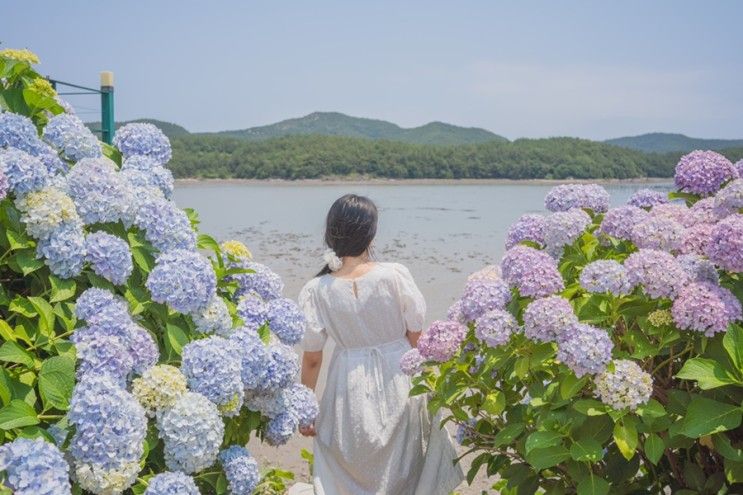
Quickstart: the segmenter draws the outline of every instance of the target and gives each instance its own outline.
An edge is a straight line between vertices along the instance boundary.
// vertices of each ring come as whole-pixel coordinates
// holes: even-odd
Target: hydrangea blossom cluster
[[[78,212],[84,223],[89,225],[99,223],[117,222],[124,217],[130,204],[130,199],[125,182],[121,179],[114,163],[106,158],[85,158],[76,163],[67,176],[68,190],[77,207]]]
[[[86,259],[91,265],[94,272],[100,276],[116,285],[120,285],[124,284],[131,274],[133,269],[132,257],[128,243],[119,237],[103,232],[96,232],[88,235],[86,239]]]
[[[187,392],[187,379],[179,369],[170,365],[163,364],[154,366],[143,373],[141,377],[135,378],[132,383],[132,393],[147,412],[148,416],[153,417],[159,410],[174,405],[178,398]]]
[[[271,331],[278,337],[281,342],[288,345],[294,345],[301,341],[305,331],[305,319],[303,313],[295,302],[287,298],[279,298],[268,301],[267,305],[267,317]]]
[[[475,428],[478,420],[475,418],[471,418],[467,421],[458,424],[457,429],[455,436],[457,443],[461,445],[465,445],[468,441],[472,439],[476,432]]]
[[[288,402],[288,411],[295,415],[299,426],[304,427],[312,425],[315,421],[319,412],[319,407],[316,396],[312,390],[301,384],[293,384],[285,390]]]
[[[741,319],[741,305],[737,298],[727,289],[709,282],[695,282],[689,284],[680,291],[672,306],[671,313],[676,324],[680,329],[697,331],[712,337],[715,333],[726,331],[729,324]]]
[[[176,249],[187,250],[194,250],[196,245],[196,235],[191,226],[190,220],[185,212],[163,197],[153,196],[144,200],[138,207],[133,219],[133,223],[145,232],[145,237],[158,251],[165,252]]]
[[[80,274],[84,266],[85,260],[85,240],[83,230],[79,225],[68,223],[63,223],[46,237],[38,239],[36,251],[38,258],[44,259],[51,272],[63,279],[71,278]]]
[[[5,472],[4,486],[11,489],[16,495],[69,495],[71,491],[68,473],[69,467],[62,454],[56,446],[39,438],[31,439],[18,437],[13,441],[0,446],[0,472]]]
[[[267,348],[263,343],[257,333],[243,328],[236,330],[229,338],[230,342],[235,346],[237,352],[241,359],[241,378],[246,391],[264,390],[268,388],[268,365],[271,359],[270,355]]]
[[[242,273],[231,276],[231,279],[236,281],[238,285],[238,289],[236,293],[238,297],[254,292],[267,301],[281,297],[284,286],[283,282],[280,277],[266,266],[255,262],[244,261],[234,265],[233,268],[242,268],[248,270],[252,270],[252,273]]]
[[[607,191],[602,187],[596,184],[564,184],[555,187],[549,191],[545,198],[545,207],[549,210],[555,212],[565,211],[575,208],[584,208],[592,210],[596,213],[605,212],[609,206],[610,197]]]
[[[140,467],[138,461],[128,461],[115,468],[105,469],[98,464],[78,463],[74,465],[74,477],[82,489],[99,495],[116,494],[121,493],[129,488],[136,482]]]
[[[689,281],[696,282],[709,282],[716,285],[719,283],[719,275],[716,268],[712,262],[702,256],[695,254],[686,254],[677,257],[677,260],[688,277]]]
[[[201,495],[192,477],[180,472],[165,472],[157,474],[148,481],[148,486],[143,495]]]
[[[738,178],[738,171],[730,161],[722,155],[713,151],[701,151],[697,150],[682,156],[676,167],[674,181],[679,190],[705,196],[713,194],[719,190],[726,182]]]
[[[219,453],[219,459],[223,467],[229,486],[230,493],[234,495],[250,495],[256,488],[260,480],[260,475],[258,469],[258,465],[256,461],[245,448],[237,445],[233,445]]]
[[[23,151],[13,148],[9,148],[4,150],[0,149],[0,169],[7,178],[9,185],[9,190],[19,195],[42,189],[46,185],[49,175],[46,167],[39,159]]]
[[[172,153],[171,146],[169,140],[162,131],[152,124],[146,123],[130,123],[118,129],[114,136],[113,145],[118,148],[125,158],[136,155],[152,158],[157,164],[161,165],[166,163],[171,159]]]
[[[736,179],[731,181],[714,196],[714,206],[717,211],[722,214],[740,210],[743,206],[743,179]],[[739,173],[740,173],[743,166],[738,167]],[[742,163],[742,160],[736,163]]]
[[[215,295],[204,310],[199,313],[192,314],[192,318],[198,332],[209,334],[213,333],[220,336],[227,337],[232,331],[232,317],[224,300],[219,295]]]
[[[684,233],[684,227],[673,219],[661,216],[659,217],[652,217],[635,225],[632,230],[631,239],[638,248],[655,249],[665,251],[675,251],[680,247]]]
[[[227,339],[217,336],[211,336],[207,338],[193,341],[183,347],[181,369],[187,380],[190,390],[201,394],[216,404],[225,416],[233,416],[237,414],[242,406],[244,397],[244,388],[240,377],[241,369],[241,361],[236,349]]]
[[[505,307],[511,299],[511,293],[507,283],[499,278],[495,280],[476,280],[468,282],[465,288],[461,301],[461,313],[466,321],[474,321],[488,311],[494,309],[501,309]]]
[[[157,413],[157,425],[160,437],[164,443],[165,462],[169,469],[182,471],[188,474],[194,473],[213,465],[217,458],[224,433],[224,425],[215,404],[199,393],[193,392],[187,392],[178,398],[172,406],[163,409]]]
[[[10,112],[0,112],[0,148],[14,148],[34,155],[38,153],[42,146],[42,144],[38,136],[36,128],[32,120],[25,116]]]
[[[599,229],[601,233],[609,235],[618,239],[630,240],[633,228],[638,224],[646,220],[650,217],[648,212],[641,208],[631,205],[626,205],[609,209],[603,219]]]
[[[578,323],[578,319],[573,310],[572,306],[568,300],[560,296],[551,296],[534,300],[527,306],[524,312],[524,332],[527,337],[542,342],[556,342],[564,336]]]
[[[701,224],[713,224],[726,217],[734,212],[732,208],[728,208],[721,204],[716,204],[716,197],[707,197],[696,202],[688,211],[683,220],[684,226],[689,227]]]
[[[47,239],[58,229],[64,225],[77,229],[81,226],[81,220],[78,214],[74,203],[70,197],[62,191],[54,187],[47,186],[40,190],[31,192],[17,199],[15,204],[21,212],[21,220],[26,226],[27,233],[36,239]]]
[[[280,414],[269,420],[265,431],[264,438],[269,445],[277,446],[286,444],[298,427],[297,418],[291,414],[285,412]]]
[[[172,173],[166,168],[160,164],[152,157],[140,155],[133,155],[126,159],[122,164],[121,171],[134,186],[142,187],[156,188],[162,192],[164,198],[171,199],[174,185],[174,181]]]
[[[434,321],[427,330],[423,332],[418,341],[417,347],[420,353],[425,359],[440,362],[448,361],[457,351],[460,345],[466,336],[467,328],[462,324],[452,321]]]
[[[243,320],[245,328],[256,330],[266,323],[268,319],[268,309],[266,303],[256,293],[250,293],[241,297],[237,306],[237,315]]]
[[[273,341],[267,347],[269,358],[267,363],[266,376],[263,386],[269,389],[278,389],[288,387],[295,379],[299,371],[299,366],[298,357],[291,347],[279,342]]]
[[[625,260],[624,265],[627,271],[630,283],[634,286],[641,285],[647,295],[653,298],[674,298],[687,281],[688,277],[679,263],[672,255],[664,251],[645,249],[641,249],[632,254]]]
[[[546,220],[543,215],[535,214],[524,214],[513,224],[509,227],[506,238],[506,248],[509,249],[518,244],[524,241],[530,241],[542,246],[544,245],[544,239],[546,224]]]
[[[678,251],[682,254],[692,254],[705,255],[708,248],[714,227],[714,224],[699,223],[684,230]]]
[[[664,204],[669,202],[668,197],[662,192],[646,188],[635,191],[628,201],[629,205],[641,208],[651,208],[660,204]]]
[[[743,272],[743,214],[733,214],[724,219],[719,222],[712,228],[709,242],[706,247],[706,254],[712,262],[724,270],[736,273]]]
[[[502,278],[502,273],[499,265],[486,265],[485,267],[469,275],[466,282],[471,282],[477,280],[482,280],[491,281],[498,280]]]
[[[561,291],[564,287],[564,282],[558,270],[555,259],[546,253],[527,246],[518,245],[506,252],[501,263],[503,278],[513,287],[518,288],[521,295],[531,297],[543,297]]]
[[[579,323],[569,328],[568,332],[559,340],[557,358],[570,368],[578,378],[588,374],[596,374],[604,370],[611,359],[613,344],[607,332],[587,324]]]
[[[585,266],[580,274],[579,280],[582,287],[589,292],[596,293],[609,293],[618,296],[629,294],[633,288],[629,281],[627,273],[624,267],[618,262],[614,260],[597,260]]]
[[[248,248],[245,244],[239,241],[235,240],[230,240],[222,242],[221,247],[222,251],[232,257],[238,259],[246,260],[252,258],[252,254]]]
[[[205,310],[216,293],[216,276],[212,266],[208,260],[197,252],[177,249],[162,254],[157,258],[155,266],[150,273],[147,279],[146,284],[154,301],[166,304],[177,311],[186,314],[199,312]]]
[[[421,372],[425,361],[418,348],[412,348],[403,354],[400,359],[400,368],[403,373],[409,376],[415,375]]]
[[[501,309],[494,309],[485,313],[476,320],[475,336],[489,346],[494,347],[506,344],[509,340],[512,334],[518,332],[518,325],[516,319],[509,313]]]
[[[591,223],[591,218],[586,212],[578,208],[574,208],[569,210],[556,212],[548,216],[546,220],[545,231],[545,243],[549,252],[553,254],[561,254],[564,246],[571,244],[582,234]]]
[[[62,153],[69,160],[76,161],[86,158],[97,158],[102,156],[100,144],[96,137],[84,124],[77,116],[63,113],[55,116],[50,119],[43,131],[43,139]]]
[[[606,369],[595,377],[595,394],[604,403],[616,410],[628,409],[634,411],[641,405],[645,404],[649,401],[653,391],[653,381],[651,375],[641,369],[639,365],[633,361],[627,360],[614,360],[613,365],[614,370]]]
[[[462,303],[461,299],[456,301],[448,308],[447,313],[447,320],[453,321],[461,323],[467,323],[462,312]]]
[[[689,213],[689,208],[683,203],[676,202],[672,203],[668,203],[656,205],[649,210],[652,217],[662,217],[669,218],[683,225]]]

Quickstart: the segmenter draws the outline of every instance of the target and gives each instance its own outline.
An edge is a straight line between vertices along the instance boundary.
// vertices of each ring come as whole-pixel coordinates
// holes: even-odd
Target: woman
[[[333,204],[327,216],[325,241],[331,251],[326,254],[327,265],[301,291],[299,299],[308,323],[303,345],[302,384],[315,389],[323,357],[322,351],[329,334],[335,345],[316,425],[301,430],[302,434],[314,437],[314,487],[316,495],[414,494],[441,495],[450,493],[462,480],[462,471],[454,462],[456,454],[448,434],[429,419],[424,396],[410,397],[411,380],[399,370],[400,356],[416,344],[424,323],[425,301],[407,269],[400,264],[372,262],[370,255],[370,246],[376,234],[378,210],[369,198],[346,194]]]

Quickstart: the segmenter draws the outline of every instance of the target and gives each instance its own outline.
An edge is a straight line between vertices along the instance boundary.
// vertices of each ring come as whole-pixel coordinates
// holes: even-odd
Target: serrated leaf
[[[743,329],[738,325],[731,325],[728,329],[723,338],[723,345],[732,363],[738,371],[743,372]]]
[[[570,446],[570,454],[573,459],[577,461],[597,462],[603,458],[603,447],[599,442],[591,438],[587,438],[583,439],[579,439]]]
[[[583,399],[575,402],[573,408],[577,411],[585,415],[590,416],[597,416],[601,415],[606,414],[608,408],[604,404],[599,401],[592,399]]]
[[[609,493],[610,485],[607,481],[599,477],[592,473],[590,473],[578,484],[577,491],[577,495],[605,495]]]
[[[494,415],[498,415],[504,411],[506,404],[505,396],[500,390],[495,390],[487,395],[483,404],[482,408],[490,414]]]
[[[14,363],[22,364],[28,368],[32,368],[34,364],[34,359],[28,352],[15,342],[9,341],[3,344],[0,348],[0,361]]]
[[[40,297],[31,296],[27,298],[33,306],[39,316],[39,321],[41,333],[47,336],[53,334],[55,316],[53,308],[48,301]]]
[[[654,433],[650,433],[644,442],[644,451],[647,458],[652,464],[656,465],[663,455],[665,448],[665,444],[662,438]]]
[[[61,356],[53,356],[43,361],[38,378],[38,383],[40,395],[46,408],[53,407],[60,410],[67,410],[75,382],[75,364],[73,360],[67,357]]]
[[[184,331],[179,327],[175,325],[171,324],[167,324],[166,328],[167,336],[169,342],[174,351],[179,355],[181,354],[183,346],[188,343],[188,339]]]
[[[698,386],[704,390],[711,389],[735,383],[741,383],[731,374],[716,361],[709,359],[697,357],[687,360],[676,376],[678,378],[697,381]]]
[[[526,454],[525,458],[530,465],[536,470],[539,471],[556,465],[570,458],[570,453],[564,446],[553,446],[546,448],[538,448],[531,451]]]
[[[51,293],[50,302],[54,303],[64,301],[69,299],[75,295],[76,287],[76,283],[73,279],[64,280],[52,275],[50,276],[51,288]]]
[[[508,445],[512,443],[524,430],[524,425],[521,423],[510,423],[501,430],[496,434],[493,440],[493,446],[498,447],[504,445]]]
[[[563,400],[567,400],[571,398],[577,394],[586,384],[588,380],[585,376],[578,379],[574,374],[570,373],[570,374],[564,377],[560,384],[560,395]]]
[[[729,404],[698,396],[694,396],[689,404],[682,425],[680,432],[684,435],[690,438],[696,438],[733,429],[739,426],[743,418],[743,414],[739,406]]]
[[[0,409],[0,429],[7,430],[35,425],[39,423],[35,410],[27,403],[20,399],[16,399],[11,401],[8,405]]]
[[[525,444],[525,450],[527,454],[533,449],[551,447],[560,444],[564,436],[559,433],[551,431],[537,431],[530,434],[527,438]]]
[[[635,422],[632,418],[626,416],[623,420],[615,424],[613,434],[616,445],[623,457],[629,461],[635,454],[638,443],[638,437]]]

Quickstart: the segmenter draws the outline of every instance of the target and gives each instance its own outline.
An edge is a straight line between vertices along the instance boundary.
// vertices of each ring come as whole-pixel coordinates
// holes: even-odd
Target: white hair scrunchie
[[[338,257],[333,249],[329,249],[323,254],[323,258],[330,270],[334,272],[338,270],[342,267],[343,263],[342,259]]]

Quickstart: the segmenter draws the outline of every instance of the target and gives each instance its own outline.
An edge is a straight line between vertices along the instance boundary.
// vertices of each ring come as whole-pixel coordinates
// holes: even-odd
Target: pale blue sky
[[[486,128],[509,138],[567,135],[598,139],[654,131],[679,132],[698,137],[743,138],[743,1],[444,1],[244,1],[134,0],[113,2],[4,0],[0,38],[5,47],[28,47],[42,56],[41,71],[56,78],[96,86],[100,70],[116,72],[117,119],[151,117],[176,122],[194,131],[246,128],[322,110],[389,120],[408,128],[434,120]],[[97,107],[96,99],[76,100],[77,107]]]

